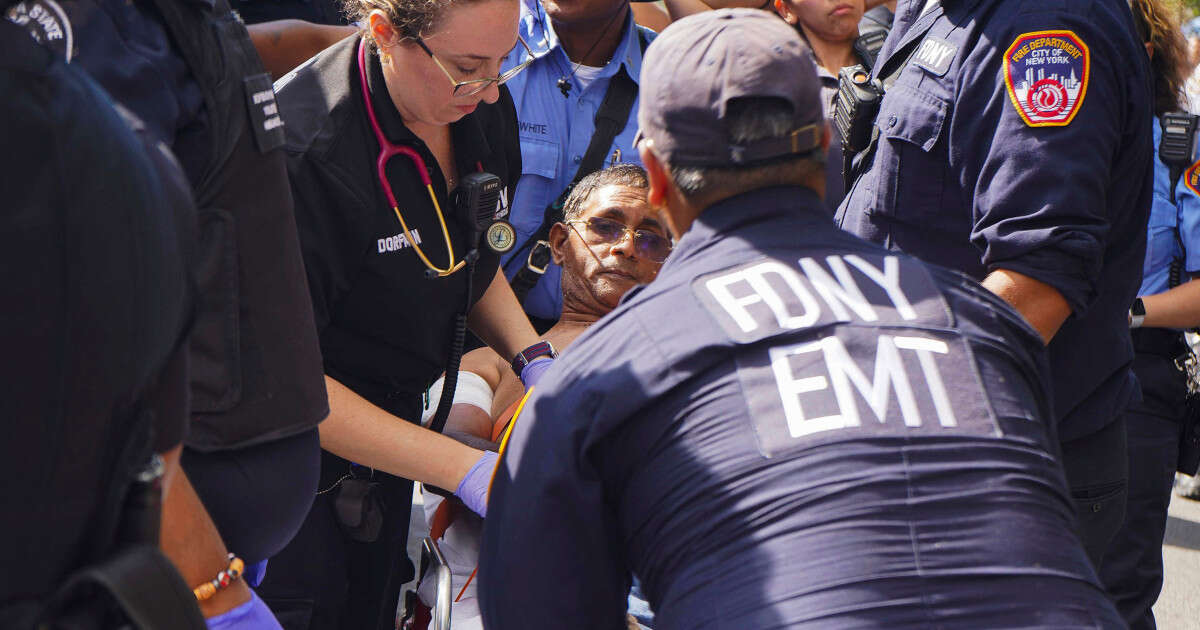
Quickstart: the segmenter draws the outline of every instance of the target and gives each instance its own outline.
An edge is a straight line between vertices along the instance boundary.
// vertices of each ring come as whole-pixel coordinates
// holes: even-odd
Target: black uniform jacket
[[[465,307],[467,276],[465,269],[443,278],[426,279],[426,268],[407,239],[377,177],[378,143],[371,128],[362,98],[357,58],[358,37],[351,37],[333,46],[277,83],[282,115],[286,125],[288,161],[302,246],[326,372],[378,406],[409,419],[414,411],[409,404],[445,367],[456,315]],[[482,101],[476,110],[451,126],[459,172],[464,176],[481,169],[498,176],[506,186],[497,215],[507,214],[508,197],[521,173],[515,111],[507,90],[502,88],[500,100],[492,106]],[[404,124],[387,94],[377,56],[368,53],[368,78],[376,114],[388,141],[413,147],[423,158],[446,218],[456,261],[468,250],[466,231],[447,196],[444,178],[432,153]],[[441,268],[448,262],[444,238],[428,194],[409,158],[397,155],[387,163],[386,172],[407,225],[430,260]],[[483,250],[474,274],[472,303],[480,297],[497,271],[498,257]]]
[[[314,326],[306,289],[282,152],[282,136],[269,80],[245,29],[224,0],[156,0],[147,3],[118,0],[63,0],[63,8],[69,20],[60,27],[75,34],[73,63],[82,67],[118,101],[142,119],[149,131],[170,145],[189,178],[199,213],[198,310],[190,340],[190,403],[193,416],[186,443],[191,448],[203,451],[240,448],[312,430],[328,413]]]

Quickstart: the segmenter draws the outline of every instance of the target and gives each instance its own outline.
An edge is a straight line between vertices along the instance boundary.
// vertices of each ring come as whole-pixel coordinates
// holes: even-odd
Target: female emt
[[[469,311],[469,328],[492,348],[521,366],[553,351],[539,341],[498,269],[499,251],[512,242],[507,222],[508,197],[521,173],[515,110],[503,82],[523,68],[523,64],[499,76],[501,60],[517,44],[518,0],[348,0],[348,11],[366,30],[339,42],[277,83],[300,236],[324,362],[331,413],[320,429],[323,458],[318,498],[298,536],[272,562],[260,592],[286,628],[393,628],[399,587],[412,576],[405,549],[413,479],[454,490],[479,512],[495,459],[408,422],[421,418],[422,394],[446,367],[456,333],[456,317]],[[494,174],[493,196],[478,201],[483,174]],[[527,385],[548,363],[538,359],[523,375]]]
[[[1182,329],[1200,325],[1200,281],[1188,279],[1200,270],[1200,198],[1197,194],[1197,172],[1200,168],[1192,143],[1165,141],[1164,129],[1179,128],[1168,115],[1181,109],[1181,87],[1188,71],[1185,46],[1177,20],[1179,7],[1165,0],[1136,0],[1131,3],[1136,25],[1150,55],[1155,89],[1155,178],[1142,283],[1129,317],[1135,351],[1134,370],[1142,390],[1142,400],[1126,410],[1129,466],[1129,492],[1125,520],[1112,542],[1100,568],[1101,578],[1122,615],[1134,630],[1155,628],[1152,607],[1160,592],[1163,577],[1162,548],[1171,489],[1187,417],[1185,401],[1188,376],[1177,365],[1177,359],[1191,357]],[[1183,162],[1173,167],[1161,149],[1181,144]]]

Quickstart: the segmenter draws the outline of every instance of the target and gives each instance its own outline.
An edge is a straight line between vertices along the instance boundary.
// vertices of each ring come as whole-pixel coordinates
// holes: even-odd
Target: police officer
[[[132,543],[154,544],[158,513],[149,528],[138,533],[122,501],[153,454],[176,452],[186,430],[187,355],[184,342],[192,304],[187,268],[195,216],[185,181],[171,157],[157,145],[140,143],[104,92],[79,69],[65,64],[65,51],[43,29],[33,31],[0,18],[0,135],[7,150],[0,158],[0,257],[0,298],[5,306],[0,317],[0,342],[8,358],[0,369],[5,394],[0,401],[5,434],[0,461],[0,512],[6,515],[0,534],[4,570],[0,572],[0,627],[30,628],[48,598],[86,564],[92,571]],[[177,627],[204,627],[186,584],[168,566],[129,565],[130,555],[122,555],[128,575],[144,581],[143,567],[155,570],[153,583],[138,584]],[[58,611],[85,614],[72,628],[99,627],[101,606]]]
[[[1155,108],[1159,121],[1154,124],[1154,193],[1148,229],[1142,283],[1129,316],[1135,354],[1133,368],[1143,395],[1125,411],[1129,468],[1129,497],[1124,522],[1104,557],[1099,574],[1126,622],[1134,629],[1154,629],[1153,607],[1163,583],[1162,547],[1174,473],[1180,462],[1184,433],[1194,431],[1188,402],[1188,367],[1195,368],[1195,360],[1180,329],[1200,325],[1197,295],[1200,283],[1190,279],[1200,268],[1200,165],[1195,145],[1195,117],[1181,111],[1182,84],[1188,68],[1185,45],[1174,13],[1159,0],[1137,0],[1131,4],[1139,34],[1151,50]]]
[[[181,461],[185,472],[221,536],[208,539],[207,556],[196,559],[194,585],[211,580],[230,565],[225,548],[249,567],[254,582],[266,561],[294,535],[311,503],[318,475],[319,438],[316,426],[328,412],[314,323],[307,293],[282,150],[283,132],[271,85],[241,24],[224,0],[130,3],[117,0],[70,0],[59,7],[49,0],[19,5],[26,15],[51,16],[57,39],[73,60],[143,121],[151,132],[173,149],[189,179],[199,211],[198,310],[190,341],[190,400],[192,419]],[[180,547],[172,558],[199,556],[201,547],[194,531],[188,536],[163,536]],[[170,500],[192,495],[189,489],[167,493]],[[224,591],[203,603],[207,606],[227,596]]]
[[[685,18],[663,33],[648,49],[639,117],[642,157],[652,180],[649,196],[679,240],[654,282],[630,293],[616,310],[580,337],[529,399],[498,468],[481,558],[480,587],[485,625],[492,629],[619,628],[631,572],[640,577],[656,614],[656,628],[845,628],[1118,627],[1120,623],[1077,540],[1041,375],[1046,365],[1039,337],[1003,302],[963,276],[869,244],[838,230],[821,204],[823,124],[817,75],[800,61],[809,53],[792,29],[764,12],[731,9]]]
[[[561,267],[552,262],[548,242],[549,229],[560,217],[546,210],[558,201],[559,211],[572,182],[589,173],[579,171],[588,166],[594,171],[623,161],[639,162],[632,143],[636,130],[634,114],[643,51],[654,33],[635,24],[628,0],[587,0],[580,2],[521,0],[520,33],[533,52],[516,47],[505,61],[505,69],[528,63],[527,71],[515,77],[509,86],[517,111],[522,162],[520,185],[515,192],[511,219],[518,235],[518,246],[504,256],[503,267],[525,309],[542,331],[558,320],[562,310]],[[625,109],[603,110],[622,89],[629,90],[632,105]],[[600,116],[613,117],[613,133],[605,136]],[[597,163],[588,164],[593,143],[597,143]]]
[[[1123,424],[1119,412],[1135,394],[1135,382],[1129,369],[1133,354],[1124,316],[1137,288],[1152,181],[1152,143],[1147,60],[1125,0],[1007,1],[910,0],[899,5],[894,28],[873,72],[887,90],[874,123],[874,145],[858,158],[865,171],[851,189],[836,218],[843,228],[866,239],[968,274],[1013,305],[1049,344],[1054,409],[1066,472],[1077,508],[1083,540],[1096,566],[1122,518],[1126,483]]]
[[[509,197],[521,172],[515,113],[507,89],[497,84],[513,76],[513,69],[500,76],[501,61],[514,46],[524,49],[517,35],[518,1],[449,2],[435,6],[421,0],[363,0],[352,5],[366,32],[336,44],[279,81],[281,113],[287,124],[288,160],[307,275],[319,333],[332,412],[321,428],[323,454],[320,493],[295,541],[273,561],[262,589],[286,628],[393,628],[399,587],[412,576],[405,549],[413,479],[456,491],[481,513],[494,458],[410,423],[420,419],[423,393],[463,348],[458,326],[465,324],[502,356],[544,367],[549,347],[538,340],[498,268],[498,245],[513,244],[507,221]],[[466,207],[485,173],[495,182],[489,205]]]

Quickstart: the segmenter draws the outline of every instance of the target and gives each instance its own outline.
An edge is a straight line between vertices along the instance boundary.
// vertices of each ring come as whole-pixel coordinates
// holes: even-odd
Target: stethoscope
[[[434,191],[426,164],[420,154],[411,147],[393,144],[386,139],[377,120],[370,97],[366,71],[366,39],[360,41],[358,49],[358,67],[363,99],[370,123],[380,147],[377,163],[377,177],[386,197],[402,227],[405,238],[427,268],[438,277],[448,276],[462,269],[467,263],[465,258],[456,262],[453,247],[443,212]],[[448,254],[448,265],[444,268],[434,265],[413,237],[398,206],[391,186],[385,174],[387,160],[399,154],[408,157],[416,168],[420,181],[425,187],[431,200],[443,234]],[[507,222],[497,221],[487,231],[487,244],[494,250],[500,252],[510,249],[515,238],[512,228]],[[504,232],[496,237],[492,232]],[[482,164],[477,167],[482,173]]]

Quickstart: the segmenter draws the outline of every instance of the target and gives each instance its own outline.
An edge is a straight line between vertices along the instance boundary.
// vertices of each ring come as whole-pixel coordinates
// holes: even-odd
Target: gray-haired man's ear
[[[555,264],[561,265],[565,258],[565,250],[570,234],[570,228],[562,223],[556,223],[551,226],[548,238],[550,244],[552,259]]]
[[[673,184],[666,164],[660,160],[653,150],[653,141],[647,138],[642,140],[637,147],[646,172],[649,185],[647,191],[647,203],[653,208],[660,211],[667,223],[670,231],[675,238],[680,237],[666,212],[661,212],[667,204],[670,188]]]

